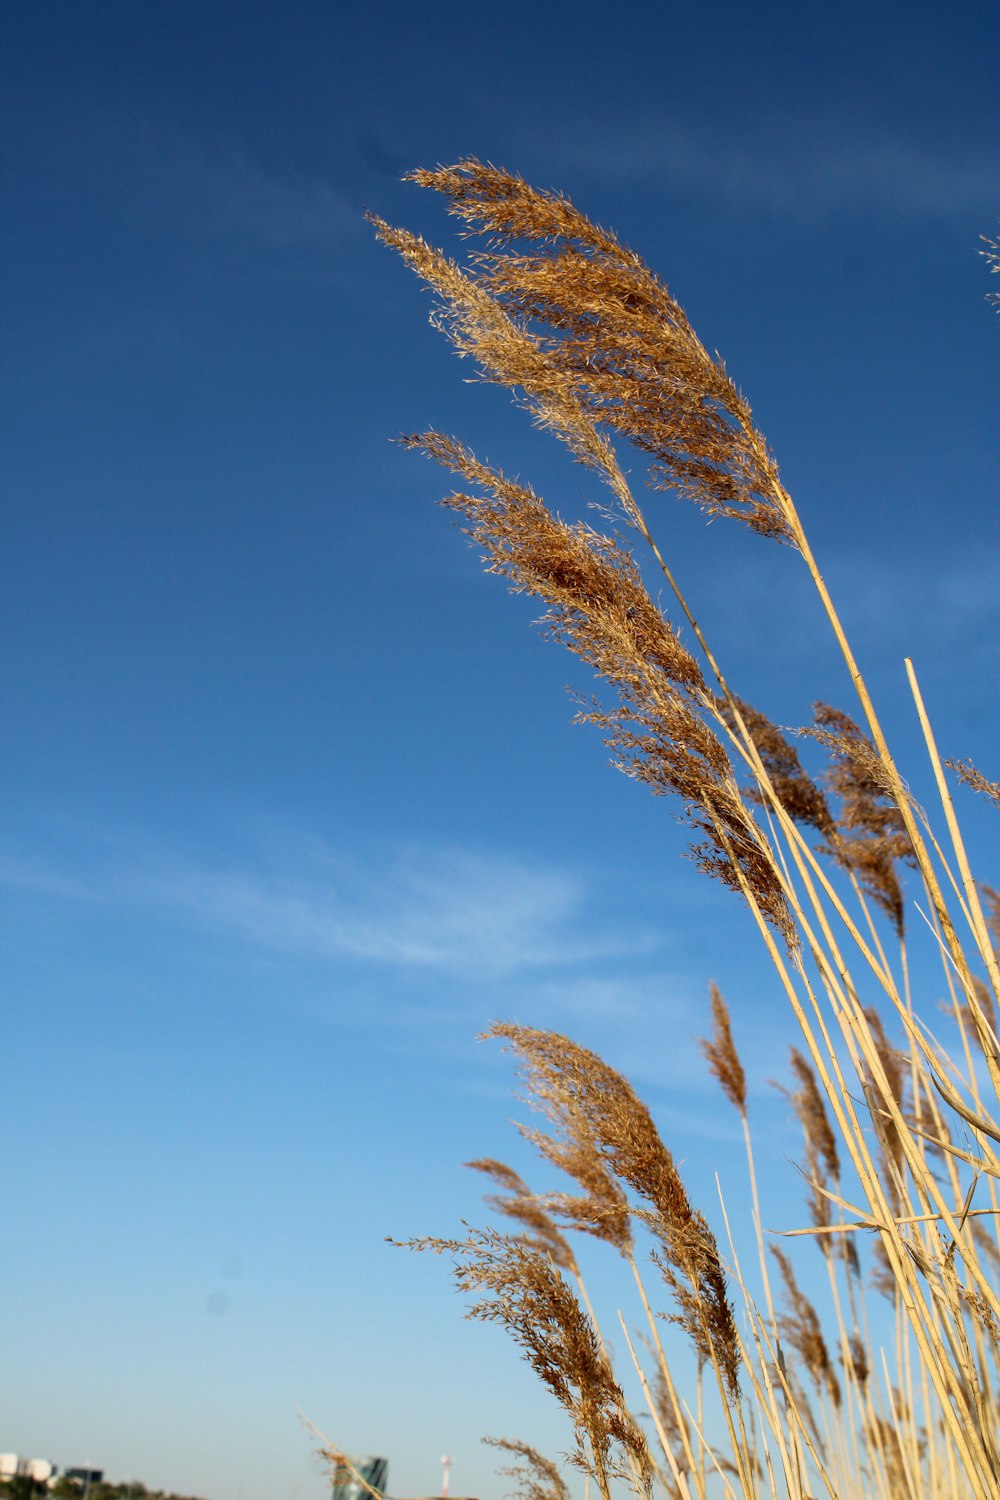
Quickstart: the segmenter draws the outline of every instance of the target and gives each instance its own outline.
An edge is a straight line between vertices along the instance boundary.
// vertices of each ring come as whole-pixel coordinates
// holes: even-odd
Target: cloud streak
[[[578,930],[587,898],[582,882],[568,874],[539,864],[456,852],[438,852],[392,860],[377,870],[339,858],[311,877],[192,870],[157,882],[156,890],[163,900],[214,926],[227,929],[257,943],[331,959],[342,958],[391,967],[409,967],[493,976],[582,961],[607,950],[608,941],[581,939]]]
[[[619,180],[664,181],[673,187],[729,201],[734,206],[803,221],[854,212],[891,212],[916,219],[973,216],[988,224],[995,215],[1000,188],[1000,170],[992,153],[955,156],[891,136],[869,137],[845,128],[803,130],[800,120],[760,141],[723,139],[711,132],[696,134],[666,119],[605,126],[587,135],[585,150],[578,139],[551,142],[552,150],[569,166]]]
[[[0,883],[25,895],[159,911],[219,936],[305,959],[392,969],[411,969],[489,981],[536,972],[571,970],[574,966],[650,949],[650,935],[593,921],[593,894],[581,875],[532,859],[457,850],[413,850],[377,861],[314,847],[291,861],[248,860],[235,867],[117,855],[83,875],[11,855],[0,857]]]
[[[177,127],[155,125],[140,118],[124,119],[109,113],[78,122],[72,135],[52,124],[43,124],[16,148],[22,164],[50,197],[71,203],[84,199],[161,235],[164,231],[189,241],[216,241],[247,245],[277,254],[306,249],[330,250],[362,232],[358,207],[320,175],[284,160],[266,160],[238,139],[216,135],[201,137]]]

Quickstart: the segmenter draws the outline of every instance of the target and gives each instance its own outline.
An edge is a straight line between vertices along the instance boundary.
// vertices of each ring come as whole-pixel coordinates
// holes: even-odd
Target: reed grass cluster
[[[569,1458],[606,1500],[616,1489],[672,1497],[878,1497],[882,1500],[994,1500],[1000,1492],[1000,1304],[998,963],[1000,899],[974,880],[951,800],[955,778],[996,802],[998,785],[968,763],[941,761],[911,663],[906,669],[941,807],[931,818],[909,793],[775,457],[720,358],[707,352],[668,287],[613,234],[594,225],[566,199],[474,159],[412,176],[444,197],[472,250],[458,263],[409,232],[374,219],[376,231],[437,294],[436,322],[484,379],[504,386],[606,486],[603,528],[564,522],[536,492],[437,431],[405,439],[458,476],[447,500],[492,571],[541,603],[543,630],[589,666],[599,687],[578,717],[601,730],[620,769],[669,802],[691,835],[695,864],[745,903],[796,1025],[787,1094],[801,1129],[807,1224],[770,1243],[762,1227],[746,1079],[727,1002],[713,986],[704,1060],[741,1125],[753,1205],[751,1265],[741,1260],[724,1213],[693,1204],[672,1153],[629,1083],[592,1052],[557,1034],[503,1023],[490,1034],[511,1052],[544,1125],[524,1131],[544,1161],[569,1178],[567,1190],[538,1194],[501,1161],[475,1160],[502,1226],[414,1244],[451,1255],[458,1285],[473,1296],[471,1316],[502,1324],[569,1417],[575,1441]],[[736,692],[699,625],[617,454],[622,443],[649,482],[795,553],[811,579],[855,690],[850,712],[820,702],[797,742]],[[648,1322],[643,1339],[620,1322],[626,1356],[616,1362],[589,1301],[576,1250],[581,1236],[598,1240],[622,1259]],[[919,898],[931,931],[951,1028],[943,1044],[913,1010],[906,920]],[[567,1500],[573,1473],[514,1437],[501,1439],[526,1500]],[[633,547],[673,597],[670,615],[655,601]],[[695,1387],[679,1385],[677,1337],[694,1352]],[[802,1256],[812,1257],[810,1275],[821,1296],[802,1290]]]

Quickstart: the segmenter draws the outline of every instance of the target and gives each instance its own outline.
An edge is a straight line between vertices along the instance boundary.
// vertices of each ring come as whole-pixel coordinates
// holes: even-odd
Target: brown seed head
[[[850,1362],[854,1377],[863,1389],[867,1383],[870,1371],[865,1345],[859,1335],[855,1333],[849,1336],[849,1348]]]
[[[915,864],[914,852],[895,798],[893,784],[873,744],[853,720],[830,706],[819,702],[814,707],[814,726],[804,732],[828,746],[832,753],[830,766],[825,777],[826,785],[839,800],[836,834],[828,839],[827,849],[842,866],[854,873],[862,885],[891,920],[901,939],[904,931],[903,897],[896,869],[897,863]]]
[[[840,1166],[836,1139],[830,1124],[825,1104],[812,1068],[800,1051],[793,1047],[790,1051],[791,1066],[798,1083],[797,1089],[788,1090],[781,1084],[773,1085],[789,1099],[803,1130],[805,1149],[804,1173],[809,1187],[809,1205],[813,1226],[825,1228],[832,1222],[830,1203],[822,1189],[839,1182]],[[829,1256],[832,1249],[829,1235],[819,1235],[815,1241],[824,1256]],[[857,1251],[851,1243],[844,1251],[846,1257]]]
[[[944,763],[956,773],[961,781],[972,789],[986,796],[1000,807],[1000,782],[988,780],[969,760],[963,762],[949,758]]]
[[[680,1307],[679,1320],[692,1338],[701,1357],[716,1359],[731,1393],[736,1393],[739,1361],[738,1341],[725,1278],[715,1239],[702,1215],[691,1204],[672,1157],[662,1142],[649,1113],[626,1081],[593,1053],[557,1034],[509,1024],[495,1024],[487,1035],[503,1038],[520,1059],[522,1075],[534,1102],[547,1113],[564,1139],[590,1141],[611,1171],[649,1206],[640,1215],[660,1242],[659,1265]]]
[[[664,284],[612,235],[593,225],[562,195],[540,192],[511,174],[469,158],[452,167],[414,173],[411,179],[444,193],[470,232],[490,236],[492,247],[474,258],[474,272],[481,286],[511,315],[536,330],[552,366],[573,381],[581,404],[594,420],[617,430],[652,457],[653,482],[691,497],[710,514],[738,517],[763,535],[794,543],[791,509],[766,442],[754,426],[748,404],[730,379],[721,360],[710,357]],[[490,369],[490,378],[521,384],[501,360]],[[526,244],[523,254],[507,249],[515,240]]]
[[[571,1500],[571,1493],[556,1464],[527,1444],[513,1440],[490,1437],[484,1437],[483,1442],[512,1455],[521,1461],[501,1468],[498,1472],[517,1479],[517,1487],[514,1493],[518,1500]]]
[[[577,717],[601,728],[620,768],[661,795],[672,794],[681,803],[681,818],[703,836],[692,848],[698,866],[739,892],[743,877],[762,911],[793,951],[798,941],[773,854],[742,799],[726,752],[701,710],[710,701],[700,668],[648,594],[632,556],[616,541],[582,525],[569,526],[554,516],[534,491],[486,465],[456,441],[434,432],[403,440],[452,469],[483,493],[454,493],[444,503],[466,519],[468,534],[485,552],[487,570],[508,577],[514,589],[545,601],[548,609],[541,622],[547,636],[566,645],[618,693],[618,707],[609,710],[595,704]]]
[[[708,1062],[709,1069],[719,1082],[726,1096],[742,1116],[746,1117],[747,1095],[745,1073],[733,1042],[728,1009],[720,991],[714,983],[710,983],[710,998],[713,1021],[713,1031],[711,1039],[701,1039],[699,1045]]]
[[[789,1258],[777,1247],[772,1245],[771,1250],[779,1266],[784,1284],[788,1311],[780,1320],[781,1333],[796,1352],[819,1390],[826,1389],[835,1406],[839,1408],[842,1399],[840,1386],[833,1367],[815,1308],[799,1289]]]
[[[750,733],[775,792],[788,815],[798,823],[815,828],[828,841],[834,834],[836,826],[824,795],[803,770],[796,750],[766,716],[739,698],[736,703],[743,721]],[[728,723],[735,727],[735,717],[730,706],[724,698],[717,698],[717,705]],[[755,785],[747,794],[758,803],[764,802],[760,792]]]
[[[456,1250],[455,1279],[461,1290],[480,1297],[469,1310],[469,1317],[502,1325],[514,1339],[541,1380],[570,1415],[578,1444],[577,1461],[595,1476],[603,1493],[607,1494],[609,1473],[615,1472],[614,1446],[627,1456],[638,1469],[648,1488],[652,1467],[645,1438],[631,1417],[606,1355],[585,1312],[550,1257],[534,1247],[490,1231],[476,1231]]]
[[[550,1255],[556,1266],[571,1273],[576,1273],[577,1264],[570,1245],[553,1221],[541,1200],[531,1193],[519,1175],[504,1164],[491,1159],[484,1159],[466,1163],[469,1168],[482,1172],[498,1183],[505,1191],[501,1194],[486,1195],[485,1202],[494,1210],[522,1225],[527,1230],[531,1243]]]
[[[836,1140],[813,1069],[799,1050],[793,1047],[790,1051],[791,1067],[800,1085],[791,1098],[812,1153],[823,1162],[826,1172],[835,1184],[839,1182],[840,1166]]]
[[[983,1031],[983,1019],[995,1034],[997,1029],[996,1011],[992,991],[978,976],[970,976],[979,1016],[974,1013],[971,1000],[963,996],[959,1001],[959,1012],[968,1037],[980,1050],[985,1051],[984,1043],[987,1039]]]
[[[546,1159],[573,1178],[584,1188],[584,1195],[548,1194],[545,1205],[572,1228],[608,1243],[627,1258],[633,1247],[631,1215],[626,1196],[591,1141],[582,1132],[564,1140],[557,1140],[543,1132],[521,1127],[523,1135],[531,1141]]]
[[[871,1112],[885,1167],[884,1176],[891,1201],[898,1205],[900,1198],[900,1177],[905,1164],[905,1152],[898,1128],[887,1111],[887,1102],[870,1071],[866,1068],[867,1085],[872,1104]],[[903,1055],[889,1044],[880,1016],[872,1008],[866,1008],[863,1013],[870,1028],[879,1060],[892,1098],[902,1113],[905,1108],[906,1074]]]
[[[899,1286],[881,1239],[879,1235],[872,1241],[872,1254],[873,1260],[870,1279],[872,1287],[889,1302],[894,1302],[899,1292]]]

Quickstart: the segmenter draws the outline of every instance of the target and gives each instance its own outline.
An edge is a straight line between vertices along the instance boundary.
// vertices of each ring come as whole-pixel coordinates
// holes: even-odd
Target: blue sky
[[[712,976],[731,1002],[777,1218],[800,1214],[783,1107],[768,1088],[794,1036],[734,899],[698,881],[667,809],[609,770],[600,741],[573,727],[563,686],[588,684],[530,629],[531,607],[505,598],[435,504],[448,480],[388,439],[435,425],[531,480],[566,515],[602,497],[494,390],[471,385],[427,320],[428,298],[362,222],[365,208],[444,240],[442,205],[397,179],[408,167],[478,154],[563,191],[646,254],[747,394],[781,462],[918,793],[926,787],[900,663],[912,653],[944,748],[997,776],[997,322],[979,242],[1000,213],[1000,133],[995,106],[996,13],[991,6],[565,6],[130,3],[9,6],[4,21],[4,395],[2,896],[4,1285],[1,1447],[223,1500],[306,1499],[323,1491],[296,1406],[351,1451],[387,1454],[394,1494],[432,1493],[448,1450],[457,1494],[501,1495],[481,1433],[517,1436],[557,1452],[567,1437],[496,1332],[464,1323],[444,1270],[383,1243],[477,1217],[478,1185],[461,1161],[489,1154],[531,1166],[510,1128],[509,1068],[474,1037],[497,1015],[565,1030],[632,1076],[710,1212],[717,1169],[738,1218],[743,1202],[736,1138],[696,1057]],[[735,683],[780,723],[802,723],[819,695],[851,709],[847,686],[793,557],[658,496],[649,513]],[[970,841],[985,877],[1000,885],[989,825],[969,801]],[[614,1269],[597,1256],[592,1277],[614,1317]]]

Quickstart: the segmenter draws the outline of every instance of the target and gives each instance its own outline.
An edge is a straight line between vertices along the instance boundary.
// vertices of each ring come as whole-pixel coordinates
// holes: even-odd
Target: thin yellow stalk
[[[721,1467],[713,1450],[704,1437],[700,1421],[697,1421],[696,1426],[701,1445],[700,1451],[707,1455],[726,1488],[728,1494],[736,1500],[736,1495],[730,1480]],[[756,1500],[755,1491],[744,1490],[745,1500]],[[704,1474],[702,1476],[702,1484],[705,1484]]]
[[[877,1484],[883,1500],[895,1500],[889,1489],[889,1465],[885,1450],[881,1428],[878,1422],[869,1378],[864,1394],[866,1409],[866,1426],[865,1430],[869,1446],[868,1450]]]
[[[703,1390],[703,1365],[699,1360],[696,1375],[696,1430],[700,1437],[704,1429]],[[706,1487],[705,1468],[705,1457],[707,1445],[702,1437],[699,1449],[699,1481],[703,1493]]]
[[[908,1335],[908,1330],[904,1330],[903,1343],[903,1356],[902,1381],[909,1421],[905,1425],[904,1430],[910,1449],[910,1461],[914,1475],[919,1476],[921,1463],[917,1442],[917,1432],[914,1417],[916,1406],[913,1376],[912,1341]]]
[[[302,1423],[322,1445],[318,1455],[331,1462],[341,1465],[348,1470],[353,1480],[362,1487],[373,1500],[386,1500],[381,1492],[373,1487],[356,1467],[347,1454],[322,1433],[315,1423],[302,1412],[300,1408],[296,1408],[297,1415]]]
[[[752,1210],[762,1281],[769,1319],[772,1329],[777,1337],[777,1325],[763,1236],[754,1154],[746,1111],[740,1111],[751,1194]]]
[[[942,931],[960,973],[967,975],[965,959],[910,804],[910,800],[890,751],[875,708],[835,607],[790,497],[783,490],[779,499],[786,517],[793,528],[796,543],[810,573],[846,664],[876,748],[893,788],[893,794],[941,925]]]
[[[582,1275],[574,1262],[572,1273],[599,1346],[611,1369],[613,1362],[591,1303]],[[635,1480],[637,1494],[641,1494],[643,1487],[639,1461],[633,1453],[627,1452],[627,1459]]]
[[[631,1267],[650,1329],[661,1372],[677,1425],[689,1471],[697,1474],[697,1467],[685,1420],[659,1334],[658,1326],[650,1305],[634,1255],[630,1252],[627,1258]]]
[[[945,1447],[949,1473],[950,1489],[952,1496],[960,1493],[955,1449],[953,1443],[947,1440],[947,1433]]]
[[[753,1500],[755,1488],[752,1476],[747,1467],[746,1435],[744,1430],[742,1440],[738,1438],[733,1420],[733,1415],[725,1383],[721,1369],[713,1351],[711,1363],[716,1377],[723,1415],[728,1431],[735,1461],[745,1495],[749,1500]],[[742,1429],[742,1415],[737,1401],[737,1413]]]
[[[932,728],[927,715],[911,659],[906,657],[905,664],[909,683],[934,773],[949,832],[958,863],[973,930],[981,955],[989,973],[996,997],[1000,1003],[1000,964],[994,951],[983,913],[977,887],[974,881],[937,748]],[[1000,1086],[1000,1075],[993,1081]]]
[[[855,1376],[854,1360],[844,1319],[836,1274],[831,1255],[824,1251],[824,1255],[834,1308],[841,1351],[841,1359],[845,1374],[845,1406],[847,1413],[846,1424],[850,1439],[855,1476],[859,1484],[861,1466],[854,1415],[854,1404],[858,1395]]]
[[[621,1310],[618,1315],[624,1337],[666,1460],[670,1468],[683,1500],[692,1500],[685,1474],[678,1465],[670,1442],[659,1415],[658,1409],[640,1361],[638,1359]]]
[[[793,1452],[789,1452],[786,1436],[786,1428],[779,1413],[774,1385],[769,1372],[772,1367],[777,1369],[775,1350],[777,1343],[776,1334],[773,1345],[769,1339],[767,1356],[758,1329],[758,1323],[767,1338],[763,1320],[758,1312],[744,1280],[729,1221],[717,1176],[717,1188],[729,1245],[733,1271],[747,1309],[751,1332],[759,1358],[762,1385],[759,1381],[742,1336],[737,1329],[743,1367],[749,1377],[762,1411],[766,1408],[768,1415],[768,1425],[777,1443],[786,1485],[797,1496],[801,1495],[801,1457],[798,1451],[797,1434],[793,1429],[789,1434],[793,1444]],[[786,1388],[783,1398],[786,1418],[788,1414],[788,1397]]]
[[[777,1349],[772,1347],[764,1324],[758,1312],[755,1316],[759,1329],[771,1356],[770,1362],[775,1371],[785,1396],[786,1410],[794,1418],[793,1435],[797,1442],[804,1444],[813,1462],[820,1477],[827,1488],[832,1500],[838,1500],[836,1488],[816,1448],[782,1367]]]
[[[922,1500],[917,1485],[917,1476],[912,1470],[907,1447],[896,1406],[892,1384],[889,1377],[884,1348],[881,1352],[881,1360],[886,1389],[888,1405],[898,1438],[898,1450],[903,1466],[907,1487],[911,1500]],[[901,1351],[897,1350],[897,1359]]]

